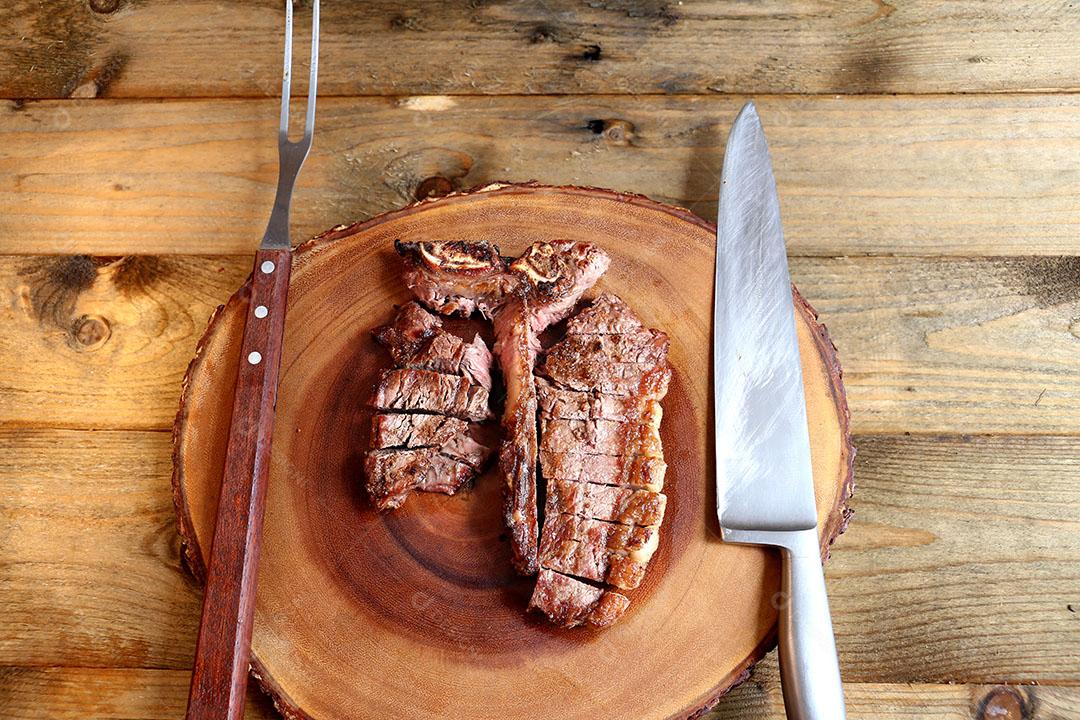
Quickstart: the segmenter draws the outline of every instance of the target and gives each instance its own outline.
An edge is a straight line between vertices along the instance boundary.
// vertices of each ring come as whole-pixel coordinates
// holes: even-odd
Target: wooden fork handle
[[[247,684],[257,573],[273,423],[291,264],[291,250],[261,250],[257,253],[251,282],[250,302],[242,340],[228,444],[206,584],[186,718],[190,720],[237,720],[242,717]]]

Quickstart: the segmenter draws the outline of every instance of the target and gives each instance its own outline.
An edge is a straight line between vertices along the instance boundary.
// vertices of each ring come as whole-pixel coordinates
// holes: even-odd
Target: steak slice
[[[490,371],[492,356],[486,345],[478,335],[469,343],[442,329],[442,321],[413,301],[402,306],[391,324],[378,329],[373,333],[377,340],[389,350],[396,366],[400,368],[411,368],[434,371],[439,373],[460,375],[490,391],[491,387]]]
[[[567,540],[547,548],[542,547],[540,558],[541,567],[557,571],[561,573],[598,582],[603,582],[621,589],[634,589],[639,586],[645,575],[647,564],[635,561],[624,555],[612,552],[587,542]]]
[[[644,325],[623,300],[612,293],[604,293],[594,300],[590,307],[584,310],[568,321],[566,331],[568,335],[595,334],[634,334],[644,329]]]
[[[555,513],[549,513],[545,520],[542,546],[553,546],[571,540],[590,544],[609,551],[627,556],[638,562],[648,562],[657,548],[659,541],[659,529],[654,526],[632,526],[558,513],[556,508]]]
[[[639,456],[588,455],[576,452],[550,452],[540,451],[540,461],[544,476],[549,480],[558,479],[644,489],[658,492],[662,489],[667,466],[662,459]]]
[[[635,527],[559,513],[558,502],[549,496],[540,553],[541,566],[566,574],[609,584],[622,589],[634,589],[641,583],[650,560],[658,545],[659,533],[656,527]]]
[[[593,419],[588,420],[544,419],[542,423],[541,451],[555,454],[573,451],[587,455],[643,456],[657,458],[663,458],[662,446],[658,426],[635,423]]]
[[[609,363],[634,363],[657,364],[665,361],[669,348],[669,340],[666,334],[657,330],[643,329],[631,333],[623,334],[581,334],[568,330],[565,338],[548,352],[547,361],[548,366],[575,365],[582,358],[599,360]]]
[[[441,454],[438,448],[370,450],[365,459],[365,469],[368,480],[368,492],[378,510],[397,509],[413,490],[433,491],[453,494],[477,473],[475,468],[454,458]]]
[[[410,357],[415,354],[421,345],[442,328],[442,321],[436,316],[426,311],[417,302],[410,302],[400,308],[393,322],[372,332],[374,337],[389,350],[396,366],[403,366]]]
[[[538,403],[542,417],[579,420],[596,419],[636,422],[659,427],[662,417],[662,407],[654,398],[637,395],[620,396],[571,390],[555,386],[547,378],[537,377]]]
[[[482,387],[472,384],[465,377],[415,369],[393,369],[384,372],[372,402],[376,409],[386,411],[416,411],[443,414],[479,422],[492,416],[488,405],[488,392]]]
[[[478,336],[469,344],[442,329],[442,321],[413,301],[400,308],[393,322],[374,331],[375,338],[389,350],[396,367],[383,373],[371,403],[379,411],[372,418],[371,446],[364,463],[368,493],[375,507],[383,511],[398,507],[414,489],[452,494],[482,470],[492,451],[476,440],[477,421],[492,416],[488,407],[491,354]]]
[[[598,627],[606,627],[622,616],[629,604],[629,599],[619,593],[607,590],[545,568],[539,570],[537,581],[529,606],[544,613],[555,623],[569,629],[585,623]]]
[[[582,358],[577,364],[569,365],[543,366],[542,372],[559,386],[571,390],[615,395],[623,397],[634,396],[659,399],[666,395],[671,370],[666,366],[639,363],[611,363],[592,358]]]
[[[548,483],[548,492],[559,512],[628,525],[657,526],[661,523],[666,505],[666,496],[657,492],[574,481],[556,480]]]
[[[374,416],[372,422],[372,446],[377,449],[394,448],[398,447],[405,448],[439,447],[451,441],[454,437],[468,433],[468,423],[458,418],[439,415],[397,413],[393,414],[380,414]]]
[[[470,424],[458,418],[438,415],[400,413],[396,414],[377,414],[372,419],[372,447],[378,449],[404,449],[435,448],[445,455],[468,465],[478,472],[482,468],[491,454],[491,450],[480,443],[470,434]]]

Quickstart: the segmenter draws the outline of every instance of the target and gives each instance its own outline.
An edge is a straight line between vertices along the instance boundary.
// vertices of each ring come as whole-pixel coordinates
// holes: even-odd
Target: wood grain
[[[1080,425],[1080,360],[1076,351],[1080,328],[1080,292],[1077,288],[1078,264],[1076,258],[803,258],[792,258],[793,279],[822,316],[840,350],[856,433],[918,432],[1076,434]],[[175,414],[182,375],[211,311],[239,286],[251,268],[251,256],[210,258],[181,256],[98,259],[79,257],[0,257],[0,283],[13,302],[0,308],[6,329],[0,336],[0,363],[15,369],[0,386],[0,422],[75,427],[168,428]],[[32,352],[34,363],[22,362]]]
[[[689,717],[723,693],[771,644],[778,613],[768,599],[780,589],[777,553],[719,542],[713,472],[706,452],[709,380],[699,369],[708,365],[714,229],[687,212],[643,198],[593,189],[501,185],[420,204],[355,227],[337,229],[296,249],[274,439],[251,650],[253,671],[279,703],[300,718],[348,716],[438,718],[452,708],[456,717],[582,717],[632,714],[643,696],[651,699],[657,717]],[[363,407],[387,362],[369,334],[411,295],[400,280],[394,242],[471,233],[484,237],[513,257],[540,240],[595,241],[611,256],[611,266],[593,290],[625,296],[646,326],[671,329],[672,386],[664,401],[665,491],[669,501],[658,551],[626,617],[604,631],[561,630],[525,611],[534,581],[514,574],[494,470],[457,495],[420,494],[395,513],[376,514],[358,486],[364,424],[371,422]],[[222,466],[228,466],[223,438],[247,307],[246,288],[233,297],[207,331],[187,376],[174,431],[174,483],[180,529],[195,568],[204,565],[221,489]],[[822,553],[846,524],[852,459],[847,408],[834,348],[808,306],[796,296]],[[637,658],[633,669],[617,662],[623,656]],[[680,665],[682,657],[701,657],[701,664]],[[664,643],[656,644],[654,632],[663,627]]]
[[[1075,720],[1080,717],[1080,688],[1072,687],[960,684],[933,684],[917,682],[898,684],[845,682],[845,698],[848,719],[889,720],[893,718],[911,720]],[[776,656],[774,651],[754,669],[748,681],[721,700],[713,712],[704,716],[701,720],[784,720],[785,716]]]
[[[0,669],[0,715],[10,720],[83,720],[87,718],[98,720],[176,720],[184,715],[190,674],[188,670],[58,667],[47,668],[8,667]],[[252,679],[249,689],[244,716],[248,720],[281,720],[269,698],[263,694]]]
[[[11,668],[0,668],[0,713],[12,720],[84,720],[89,713],[99,720],[173,720],[183,714],[188,671],[78,668]],[[853,720],[1072,720],[1080,717],[1080,688],[1044,686],[952,685],[864,683],[846,683],[847,716]],[[749,681],[721,700],[714,711],[701,720],[785,720],[775,664],[775,653],[771,653],[755,670]],[[250,720],[279,720],[269,700],[252,685],[245,716]]]
[[[444,93],[911,93],[1064,90],[1080,88],[1080,19],[1066,0],[978,3],[920,0],[915,2],[774,0],[750,5],[732,0],[632,0],[582,3],[569,0],[444,3],[433,0],[408,4],[383,0],[361,4],[329,4],[324,8],[319,85],[325,95]],[[282,8],[272,0],[176,3],[115,0],[23,2],[3,6],[0,25],[12,29],[0,39],[0,97],[133,97],[277,95]],[[297,73],[297,92],[306,92],[302,71]]]
[[[938,97],[756,98],[770,140],[790,252],[800,255],[893,254],[918,255],[1079,255],[1080,96],[1017,96]],[[293,228],[297,242],[340,222],[359,220],[403,205],[421,195],[503,180],[589,185],[633,191],[688,208],[713,220],[726,131],[744,100],[731,97],[608,97],[498,97],[324,98],[319,103],[319,132],[295,194]],[[269,216],[276,181],[275,100],[196,100],[169,102],[26,102],[0,105],[0,251],[8,254],[253,253]]]
[[[50,665],[191,668],[200,607],[198,588],[181,565],[168,477],[171,473],[171,437],[165,432],[83,432],[1,428],[0,437],[0,603],[0,665]]]
[[[858,436],[856,512],[826,568],[844,678],[849,683],[945,681],[983,683],[1032,681],[1080,684],[1077,619],[1080,608],[1080,529],[1074,468],[1080,463],[1080,439],[1043,437],[977,438]],[[170,490],[170,443],[167,433],[0,428],[0,527],[13,529],[0,537],[0,665],[155,667],[184,671],[175,691],[183,706],[200,610],[197,590],[180,566]],[[895,688],[897,705],[918,713],[920,695]],[[4,692],[22,697],[5,675]],[[739,695],[756,698],[749,685]]]
[[[857,520],[834,548],[836,563],[828,566],[835,631],[842,639],[842,666],[882,682],[1026,681],[1076,683],[1080,659],[1080,485],[1077,481],[1080,447],[1078,439],[1042,439],[965,436],[948,438],[896,436],[859,439]]]
[[[0,386],[0,422],[33,425],[67,425],[98,427],[167,428],[175,414],[184,369],[213,309],[241,284],[251,270],[251,256],[224,259],[183,257],[97,257],[73,256],[0,259],[0,281],[9,300],[0,310],[7,331],[0,333],[0,360],[8,369]]]

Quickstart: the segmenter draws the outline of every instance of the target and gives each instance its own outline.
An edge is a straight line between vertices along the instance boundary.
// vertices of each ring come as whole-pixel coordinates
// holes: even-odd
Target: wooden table
[[[465,3],[324,3],[318,133],[294,203],[295,238],[401,205],[419,196],[503,179],[585,184],[637,191],[713,218],[724,135],[743,100],[755,97],[770,137],[796,282],[829,326],[844,361],[858,452],[854,522],[834,548],[827,572],[851,718],[1080,718],[1080,97],[1080,9],[1070,2],[702,1],[613,0],[517,2],[477,1]],[[44,0],[6,4],[0,14],[0,280],[6,292],[0,359],[0,716],[6,718],[176,718],[183,713],[198,618],[199,590],[181,565],[170,494],[170,433],[182,374],[210,312],[243,282],[273,199],[281,14],[278,1],[168,3],[162,0]],[[782,718],[774,654],[710,718]],[[249,717],[273,717],[273,709],[253,691]]]

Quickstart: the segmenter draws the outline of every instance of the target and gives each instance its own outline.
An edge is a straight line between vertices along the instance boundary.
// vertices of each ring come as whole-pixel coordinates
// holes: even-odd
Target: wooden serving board
[[[497,185],[411,206],[350,227],[338,227],[296,249],[274,437],[252,653],[252,670],[286,716],[302,718],[658,718],[694,716],[737,682],[775,642],[779,557],[764,549],[726,545],[720,541],[710,443],[710,338],[714,227],[684,210],[606,190],[530,185]],[[537,240],[563,238],[596,242],[612,255],[612,265],[596,290],[612,290],[626,299],[646,323],[669,333],[674,373],[661,432],[669,465],[665,490],[669,498],[660,547],[626,617],[608,630],[559,630],[525,610],[533,580],[514,576],[500,516],[500,482],[490,473],[456,496],[416,494],[398,511],[380,515],[369,508],[362,493],[361,462],[369,413],[363,408],[388,357],[370,338],[370,329],[392,318],[394,304],[409,300],[391,243],[396,239],[490,239],[511,255]],[[188,372],[174,430],[174,491],[179,525],[192,571],[202,576],[216,510],[248,286],[244,286],[213,317]],[[853,460],[846,406],[835,349],[808,304],[796,297],[823,553],[845,526]]]

